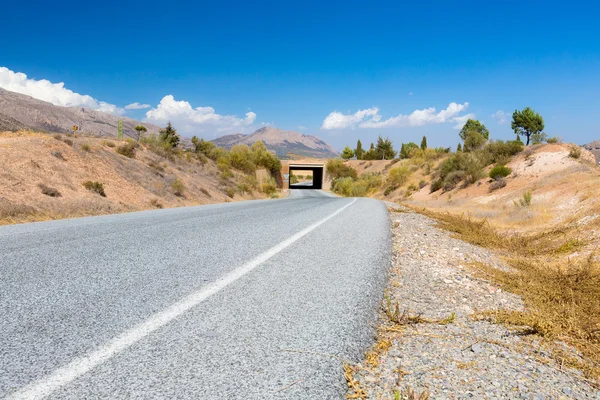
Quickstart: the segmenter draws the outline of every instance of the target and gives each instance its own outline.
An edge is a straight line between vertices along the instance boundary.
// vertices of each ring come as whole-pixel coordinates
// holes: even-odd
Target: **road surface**
[[[337,198],[320,191],[297,190],[287,199],[232,203],[0,227],[0,398],[19,399],[243,399],[343,399],[346,390],[341,368],[345,359],[356,363],[372,343],[376,313],[390,259],[389,221],[385,206],[376,200]]]

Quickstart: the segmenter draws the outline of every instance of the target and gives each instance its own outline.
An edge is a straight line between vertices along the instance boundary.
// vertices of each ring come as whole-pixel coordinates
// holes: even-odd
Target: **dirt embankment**
[[[135,159],[117,153],[117,149],[127,142],[69,135],[56,136],[37,133],[22,132],[16,133],[0,133],[0,224],[14,223],[141,210],[155,208],[197,205],[267,197],[256,190],[245,191],[251,184],[240,187],[238,183],[243,182],[246,177],[234,171],[234,178],[222,179],[214,162],[208,159],[204,163],[192,156],[182,156],[169,159],[158,155],[142,145],[135,152]],[[105,197],[87,189],[82,184],[88,181],[101,183],[104,187]]]

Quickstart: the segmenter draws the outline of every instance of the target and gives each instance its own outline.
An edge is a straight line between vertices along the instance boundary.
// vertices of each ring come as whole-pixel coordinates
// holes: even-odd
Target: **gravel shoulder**
[[[522,309],[523,304],[520,298],[474,276],[468,263],[481,262],[500,268],[507,268],[491,252],[451,237],[449,233],[436,227],[433,220],[392,203],[388,203],[393,231],[393,261],[380,317],[377,345],[366,355],[365,362],[356,366],[349,380],[349,398],[388,399],[416,398],[426,392],[430,399],[465,399],[470,398],[513,399],[600,399],[600,392],[587,383],[581,372],[558,365],[549,355],[554,346],[572,354],[573,350],[560,343],[542,342],[538,337],[527,335],[525,329],[510,328],[473,318],[478,311],[501,309]],[[397,316],[403,323],[393,323],[385,308],[394,314],[398,307]],[[409,390],[414,390],[415,397],[408,396]]]

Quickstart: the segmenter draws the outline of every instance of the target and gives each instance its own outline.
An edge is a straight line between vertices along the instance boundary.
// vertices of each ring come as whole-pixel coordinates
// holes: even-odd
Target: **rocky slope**
[[[22,132],[0,132],[0,225],[5,224],[134,211],[154,208],[187,206],[267,197],[255,189],[250,187],[248,177],[234,170],[232,178],[222,178],[219,170],[213,161],[182,156],[166,157],[143,145],[136,150],[135,158],[129,158],[118,153],[118,148],[126,142],[76,135],[52,135]],[[105,197],[85,188],[83,183],[88,181],[98,182],[104,185]],[[243,191],[238,189],[238,183],[245,183]]]
[[[216,145],[227,148],[230,148],[237,144],[242,144],[251,145],[257,141],[263,141],[269,150],[275,151],[279,147],[283,147],[287,148],[287,152],[309,157],[324,158],[334,157],[338,154],[334,148],[318,137],[310,135],[306,135],[293,131],[286,131],[272,127],[264,127],[248,135],[238,134],[228,135],[218,138],[213,141]]]
[[[38,100],[26,95],[0,89],[0,131],[13,131],[25,129],[62,133],[72,132],[72,126],[79,126],[82,133],[107,137],[116,137],[119,118],[123,120],[123,131],[125,135],[134,136],[133,128],[137,125],[144,125],[148,130],[148,134],[157,133],[160,128],[154,124],[142,123],[126,117],[121,117],[81,107],[60,107],[44,101]]]

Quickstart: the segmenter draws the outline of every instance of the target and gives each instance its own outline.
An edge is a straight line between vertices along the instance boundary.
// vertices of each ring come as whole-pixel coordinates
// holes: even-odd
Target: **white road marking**
[[[166,325],[189,310],[195,307],[262,264],[355,203],[357,199],[354,200],[319,221],[300,231],[261,254],[247,263],[239,267],[200,290],[191,294],[164,310],[151,316],[146,320],[123,333],[87,355],[73,360],[68,364],[59,368],[49,375],[31,383],[8,397],[12,400],[29,400],[42,399],[128,348],[153,332]]]

